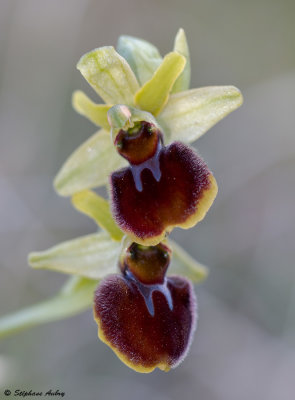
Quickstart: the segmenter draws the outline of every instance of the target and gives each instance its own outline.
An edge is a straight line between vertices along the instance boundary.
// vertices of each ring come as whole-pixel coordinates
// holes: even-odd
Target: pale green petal
[[[77,68],[92,87],[105,102],[111,104],[128,104],[133,105],[133,99],[134,95],[139,88],[137,80],[127,61],[116,52],[114,48],[110,46],[106,46],[94,50],[82,56],[77,65]]]
[[[172,89],[171,93],[174,93],[182,91],[188,90],[190,86],[191,71],[190,58],[189,49],[185,33],[183,29],[179,29],[179,30],[176,36],[174,44],[174,51],[178,52],[186,58],[186,64],[181,74],[177,79]]]
[[[171,95],[167,104],[164,110],[158,119],[161,125],[165,130],[170,142],[178,140],[188,143],[195,141],[214,125],[223,118],[242,104],[243,99],[239,90],[232,86],[213,86],[195,89]]]
[[[162,109],[168,101],[169,94],[174,83],[183,70],[186,62],[183,56],[176,52],[171,52],[165,56],[161,64],[155,72],[152,78],[144,84],[135,96],[135,103],[138,107],[155,115],[159,114]]]
[[[113,105],[101,104],[97,104],[92,101],[84,92],[80,91],[74,91],[72,98],[72,104],[75,111],[89,119],[93,123],[107,130],[111,129],[110,128],[107,117],[107,112]]]
[[[112,217],[109,204],[107,200],[93,192],[89,190],[85,190],[77,193],[72,197],[72,203],[77,210],[87,215],[95,221],[98,225],[109,233],[110,237],[114,240],[120,241],[123,236],[122,232],[114,221]]]
[[[153,75],[156,69],[158,68],[162,61],[162,58],[158,50],[155,46],[148,42],[144,40],[134,37],[124,35],[119,37],[117,46],[117,50],[120,55],[126,59],[136,76],[141,86],[150,79]]]
[[[81,237],[61,243],[47,250],[39,252],[33,252],[29,254],[28,261],[31,267],[38,269],[47,269],[69,274],[81,276],[93,279],[100,279],[109,274],[117,272],[118,259],[121,251],[121,243],[113,241],[105,232],[97,233]]]
[[[101,186],[106,184],[108,180],[108,176],[115,170],[116,170],[128,164],[123,158],[119,156],[114,147],[110,135],[110,133],[103,130],[100,130],[80,146],[66,161],[57,175],[54,182],[54,186],[57,192],[63,196],[70,196],[77,192],[87,189]]]
[[[62,290],[55,296],[43,302],[21,310],[9,315],[4,316],[0,318],[0,338],[16,333],[24,329],[37,325],[62,319],[70,317],[83,311],[91,307],[93,303],[94,291],[98,282],[91,279],[73,277],[69,279],[63,290]]]
[[[188,278],[194,282],[194,283],[198,283],[206,279],[208,275],[208,268],[205,266],[199,263],[195,260],[180,246],[175,242],[169,239],[169,243],[172,248],[173,253],[172,254],[172,261],[170,267],[169,265],[168,274],[177,274],[182,275]]]

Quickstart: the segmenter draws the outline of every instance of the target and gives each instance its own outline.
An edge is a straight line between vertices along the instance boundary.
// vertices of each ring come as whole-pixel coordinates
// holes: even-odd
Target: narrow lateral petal
[[[72,98],[72,104],[75,111],[84,116],[96,125],[101,127],[104,129],[109,130],[110,128],[107,117],[107,112],[113,105],[101,104],[97,104],[92,101],[84,92],[80,91],[74,91]]]
[[[141,172],[141,190],[139,190],[130,167],[114,172],[111,177],[112,212],[115,219],[120,228],[129,235],[132,241],[148,246],[157,244],[175,227],[180,227],[186,229],[190,228],[203,219],[206,213],[212,204],[217,193],[217,185],[215,179],[202,159],[189,147],[179,142],[175,142],[161,150],[159,157],[160,179],[156,180],[152,169],[145,168]]]
[[[177,366],[185,357],[191,343],[196,324],[196,301],[192,286],[185,278],[175,277],[169,277],[165,283],[167,291],[171,297],[172,307],[170,307],[163,291],[155,289],[151,295],[154,309],[154,316],[149,311],[140,288],[135,281],[131,281],[120,275],[112,275],[103,280],[95,292],[94,309],[94,317],[99,327],[98,332],[99,338],[111,348],[126,365],[138,372],[145,373],[151,372],[156,368],[166,371]]]
[[[179,29],[179,30],[176,36],[174,46],[174,51],[178,52],[186,58],[186,63],[183,71],[174,84],[171,92],[174,93],[182,91],[188,90],[190,86],[191,70],[190,58],[189,49],[185,33],[183,29]]]
[[[232,86],[214,86],[195,89],[171,95],[165,108],[159,117],[159,122],[166,132],[169,142],[180,140],[186,143],[190,143],[196,140],[219,121],[231,112],[238,108],[242,103],[243,99],[239,90]]]
[[[77,65],[77,68],[88,82],[102,99],[107,103],[112,104],[126,104],[133,105],[133,98],[139,87],[137,80],[127,61],[116,52],[114,48],[110,46],[106,46],[94,50],[82,56]]]
[[[172,249],[172,258],[171,263],[169,267],[168,274],[178,274],[184,276],[191,280],[195,283],[199,283],[206,279],[208,275],[208,268],[197,261],[178,244],[174,241],[170,239],[169,244]]]
[[[35,305],[26,308],[9,315],[4,316],[0,318],[0,338],[16,333],[24,329],[30,328],[37,325],[50,322],[55,321],[73,316],[90,308],[93,303],[93,294],[98,282],[91,279],[72,277],[66,284],[64,288],[55,296]]]
[[[69,196],[75,193],[83,190],[101,186],[106,184],[110,173],[115,170],[127,164],[125,160],[117,154],[110,137],[110,133],[104,130],[100,130],[81,145],[66,161],[58,173],[54,181],[54,186],[57,192],[63,196]]]
[[[103,198],[92,191],[88,190],[84,190],[73,195],[72,198],[72,203],[75,208],[79,211],[85,214],[91,218],[102,228],[107,231],[111,238],[114,240],[120,241],[122,239],[123,235],[122,231],[119,228],[114,221],[111,214],[110,207],[108,201]]]
[[[119,39],[117,46],[117,50],[120,55],[125,58],[135,74],[137,78],[141,86],[150,79],[153,75],[156,70],[162,62],[162,58],[157,48],[152,44],[144,40],[135,37],[122,35]]]
[[[115,273],[118,269],[118,260],[120,255],[121,249],[120,243],[114,241],[104,232],[97,233],[81,237],[61,243],[44,251],[29,253],[28,260],[30,266],[35,269],[45,269],[57,271],[63,273],[76,275],[93,279],[100,279],[111,273]]]
[[[185,57],[176,52],[171,52],[165,56],[161,64],[155,72],[152,78],[143,85],[135,95],[135,103],[138,107],[155,115],[159,114],[167,102],[168,100],[169,94],[174,83],[183,70],[186,62]]]

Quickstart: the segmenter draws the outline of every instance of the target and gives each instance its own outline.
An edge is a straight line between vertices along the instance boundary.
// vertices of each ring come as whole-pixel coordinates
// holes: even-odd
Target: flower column
[[[234,86],[217,86],[189,89],[190,75],[189,52],[184,32],[181,28],[176,36],[173,51],[162,58],[155,46],[143,40],[127,36],[120,37],[116,51],[112,46],[98,48],[82,56],[76,67],[106,104],[96,104],[80,91],[73,94],[73,106],[77,111],[102,128],[81,145],[66,161],[55,178],[54,187],[61,196],[71,196],[73,206],[94,220],[100,228],[98,232],[62,243],[42,252],[34,252],[29,255],[29,263],[33,268],[54,270],[73,276],[56,297],[0,320],[0,336],[6,335],[19,329],[73,315],[92,305],[94,287],[101,280],[95,292],[94,315],[99,327],[99,337],[112,348],[122,361],[138,372],[150,372],[157,367],[166,371],[178,365],[187,353],[196,324],[196,299],[188,278],[197,283],[206,277],[208,270],[167,237],[174,227],[189,228],[202,220],[213,202],[217,192],[217,184],[212,174],[204,162],[189,145],[242,103],[241,93]],[[108,186],[110,202],[89,189]]]
[[[196,314],[195,298],[190,283],[182,277],[165,278],[172,251],[162,242],[174,227],[189,229],[201,221],[212,204],[217,193],[217,184],[212,174],[202,159],[186,143],[194,141],[221,118],[241,104],[240,92],[234,87],[212,87],[189,90],[190,72],[189,52],[184,32],[180,30],[177,34],[173,51],[162,58],[156,48],[149,43],[135,38],[124,36],[119,39],[118,54],[111,46],[97,49],[83,56],[78,64],[78,69],[98,94],[105,100],[106,104],[95,104],[81,92],[74,93],[73,104],[77,111],[111,132],[112,141],[121,161],[109,150],[105,162],[92,163],[88,167],[88,153],[94,145],[90,142],[75,153],[62,168],[55,181],[56,188],[62,194],[97,186],[95,171],[110,171],[109,184],[112,215],[117,225],[128,236],[128,246],[124,246],[120,263],[121,273],[105,278],[99,286],[95,294],[94,315],[99,327],[99,337],[112,348],[122,361],[139,372],[150,372],[156,367],[167,370],[178,365],[187,352],[195,326]],[[88,211],[84,195],[81,208],[81,201],[74,201],[75,206],[89,215],[97,214],[96,210]],[[84,179],[75,179],[77,168]],[[104,145],[98,145],[95,151],[99,154]],[[97,138],[97,144],[102,136],[102,131]]]
[[[165,371],[177,366],[183,359],[188,351],[196,325],[196,300],[191,283],[187,279],[177,276],[166,277],[166,272],[169,265],[171,250],[162,243],[155,246],[147,247],[134,243],[129,246],[121,257],[120,266],[121,274],[112,275],[104,279],[95,291],[94,315],[99,327],[98,334],[101,340],[110,346],[117,355],[125,364],[139,372],[151,372],[157,367]]]

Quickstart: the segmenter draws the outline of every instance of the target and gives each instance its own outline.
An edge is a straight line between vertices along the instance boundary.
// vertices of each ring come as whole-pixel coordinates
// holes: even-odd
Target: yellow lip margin
[[[196,209],[195,213],[189,216],[185,222],[178,224],[168,226],[162,231],[160,235],[155,236],[148,238],[143,239],[135,235],[133,232],[125,230],[124,231],[129,237],[131,241],[146,246],[154,246],[158,244],[165,239],[166,235],[170,233],[174,228],[178,227],[184,229],[188,229],[194,226],[203,219],[213,203],[216,197],[218,190],[217,182],[212,174],[210,174],[209,179],[210,183],[208,188],[204,189],[202,194],[196,205]]]
[[[149,373],[153,371],[157,368],[165,372],[168,372],[171,368],[167,363],[163,362],[150,367],[146,367],[142,365],[133,363],[129,360],[127,356],[112,345],[106,337],[103,331],[99,318],[96,314],[95,308],[93,308],[94,319],[96,322],[98,326],[98,336],[101,341],[111,348],[119,359],[126,365],[130,368],[137,372],[142,373]]]

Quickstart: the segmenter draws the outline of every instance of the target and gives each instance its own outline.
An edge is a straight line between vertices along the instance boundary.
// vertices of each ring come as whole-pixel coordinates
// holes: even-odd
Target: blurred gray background
[[[57,197],[52,187],[52,179],[67,156],[96,130],[92,124],[71,109],[71,92],[76,89],[83,89],[95,100],[95,96],[75,67],[80,56],[93,48],[105,45],[115,45],[119,34],[128,34],[144,38],[157,45],[163,55],[172,48],[174,37],[179,27],[183,27],[187,34],[192,56],[192,87],[232,84],[240,88],[244,95],[244,105],[213,128],[197,142],[197,148],[213,171],[219,185],[219,194],[205,220],[192,230],[175,232],[174,237],[197,259],[210,267],[210,278],[201,286],[196,287],[200,312],[199,327],[189,355],[181,366],[167,374],[157,370],[149,375],[137,374],[123,365],[109,349],[97,339],[97,330],[90,311],[73,318],[29,330],[0,342],[0,399],[5,388],[41,391],[52,389],[66,392],[66,399],[104,399],[205,400],[293,400],[295,396],[295,270],[294,266],[295,222],[294,204],[295,192],[295,47],[295,4],[294,0],[64,0],[0,0],[0,130],[1,134],[0,181],[0,249],[1,253],[0,314],[5,314],[39,301],[52,294],[61,287],[66,278],[56,273],[30,270],[26,263],[27,253],[32,250],[42,250],[61,241],[95,231],[95,224],[72,209],[69,200]]]

